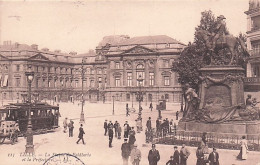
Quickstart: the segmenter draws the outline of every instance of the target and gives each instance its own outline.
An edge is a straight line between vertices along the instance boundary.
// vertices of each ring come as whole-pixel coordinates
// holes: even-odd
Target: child
[[[170,160],[165,164],[167,165],[174,165],[174,163],[173,156],[170,156]]]

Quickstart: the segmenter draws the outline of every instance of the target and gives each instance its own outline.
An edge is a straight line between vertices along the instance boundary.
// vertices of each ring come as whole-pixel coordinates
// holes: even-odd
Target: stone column
[[[145,60],[144,62],[145,68],[145,72],[144,70],[145,73],[145,75],[144,80],[145,78],[144,82],[145,82],[144,86],[149,86],[149,63],[148,65],[149,61],[147,60]]]
[[[132,61],[132,76],[133,80],[132,78],[133,81],[132,85],[135,86],[137,86],[137,82],[136,78],[137,80],[136,73],[136,65],[135,61]]]
[[[122,86],[126,86],[126,80],[127,82],[126,78],[127,80],[126,66],[126,61],[122,61],[123,73],[123,82]]]

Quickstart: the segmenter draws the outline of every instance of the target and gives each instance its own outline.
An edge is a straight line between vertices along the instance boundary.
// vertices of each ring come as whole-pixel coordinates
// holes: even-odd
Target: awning
[[[8,75],[6,75],[4,76],[3,87],[7,87],[8,85]]]

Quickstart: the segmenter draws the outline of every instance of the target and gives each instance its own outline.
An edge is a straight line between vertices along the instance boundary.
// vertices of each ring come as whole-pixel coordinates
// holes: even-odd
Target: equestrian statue
[[[225,49],[226,48],[228,49],[231,56],[230,61],[228,65],[238,64],[238,53],[237,51],[240,47],[244,56],[249,56],[249,54],[243,41],[239,38],[229,34],[226,27],[226,23],[225,23],[224,19],[227,19],[222,15],[221,15],[217,17],[217,19],[216,23],[213,27],[209,28],[214,30],[206,30],[200,29],[196,31],[195,35],[203,40],[208,51],[211,56],[211,62],[213,54],[218,54],[219,50]]]

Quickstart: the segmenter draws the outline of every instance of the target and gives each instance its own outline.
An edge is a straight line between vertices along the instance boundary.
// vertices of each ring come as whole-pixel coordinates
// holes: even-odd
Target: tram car
[[[3,136],[9,136],[8,131],[9,133],[13,132],[11,127],[13,127],[11,123],[15,124],[16,122],[19,124],[19,128],[20,130],[19,135],[21,136],[25,135],[27,129],[28,119],[29,108],[30,104],[26,103],[11,103],[0,108],[0,137]],[[31,106],[31,117],[33,133],[36,134],[46,133],[54,130],[59,127],[58,122],[59,124],[59,119],[60,115],[58,106],[54,106],[46,103],[42,103],[38,102],[40,103],[32,103]]]

